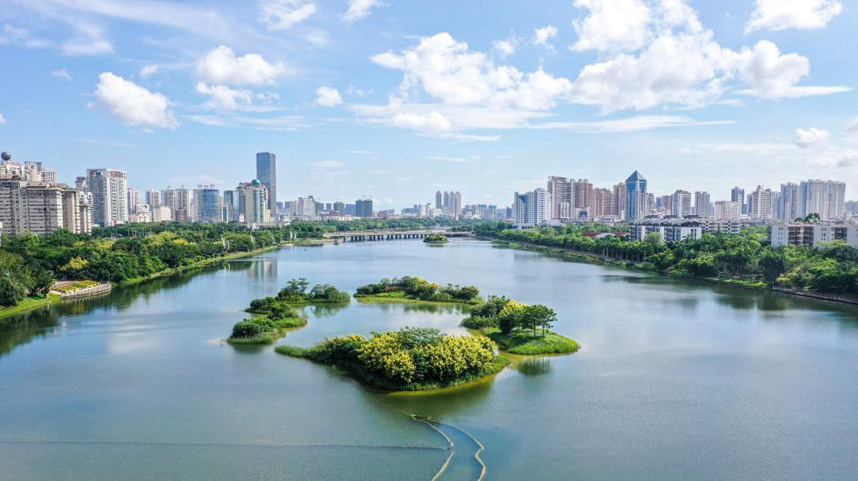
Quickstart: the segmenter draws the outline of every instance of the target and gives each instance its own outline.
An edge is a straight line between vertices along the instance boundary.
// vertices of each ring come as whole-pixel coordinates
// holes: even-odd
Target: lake
[[[481,467],[473,457],[481,442],[488,480],[554,479],[587,480],[858,480],[858,308],[650,275],[620,269],[565,261],[536,253],[496,247],[483,241],[455,240],[440,248],[415,241],[369,242],[310,248],[288,248],[178,277],[117,290],[107,297],[55,306],[0,325],[0,480],[366,480],[432,479],[452,454],[442,480],[477,480]],[[476,284],[484,294],[507,295],[521,302],[546,304],[557,311],[560,321],[554,329],[578,341],[583,349],[574,355],[521,360],[495,377],[475,385],[428,394],[391,394],[367,389],[334,368],[277,355],[271,347],[234,348],[222,342],[252,299],[274,294],[290,279],[299,277],[353,291],[359,285],[401,275],[416,275],[439,283]],[[306,308],[310,324],[278,341],[306,347],[334,335],[423,326],[461,334],[459,309],[388,305],[353,304],[342,308]],[[431,416],[439,428],[412,419],[411,414]]]

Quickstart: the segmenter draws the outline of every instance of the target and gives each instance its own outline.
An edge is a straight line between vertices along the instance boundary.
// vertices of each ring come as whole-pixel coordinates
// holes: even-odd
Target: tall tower
[[[641,220],[645,215],[645,202],[647,190],[647,181],[638,171],[634,171],[626,181],[626,215],[628,220],[633,221]]]
[[[272,216],[277,213],[276,161],[276,154],[268,152],[261,152],[256,154],[256,158],[257,178],[266,188],[268,196],[268,206]]]

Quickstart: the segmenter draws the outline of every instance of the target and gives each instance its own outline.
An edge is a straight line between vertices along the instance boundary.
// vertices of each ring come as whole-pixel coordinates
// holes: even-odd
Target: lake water
[[[481,442],[488,480],[858,480],[858,308],[651,276],[613,268],[563,261],[536,253],[499,248],[485,242],[458,240],[440,248],[415,240],[285,249],[190,275],[117,291],[105,298],[51,307],[0,327],[0,480],[379,480],[431,480],[451,454],[446,440],[430,426],[409,417],[413,414],[431,416],[456,445],[442,480],[476,480],[481,470],[473,455]],[[478,385],[432,394],[390,394],[369,390],[333,368],[277,355],[271,347],[237,349],[221,342],[252,299],[273,294],[290,279],[301,276],[349,290],[381,278],[414,274],[435,282],[477,285],[484,294],[504,294],[526,303],[543,303],[557,310],[560,320],[554,329],[579,341],[583,348],[575,355],[527,360]],[[279,341],[308,347],[328,336],[426,325],[461,334],[459,310],[352,304],[342,309],[308,309],[309,325]]]

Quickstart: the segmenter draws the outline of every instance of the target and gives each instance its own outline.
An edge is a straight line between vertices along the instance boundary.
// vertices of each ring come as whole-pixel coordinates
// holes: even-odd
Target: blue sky
[[[0,149],[11,151],[17,160],[39,160],[59,170],[61,179],[70,183],[90,166],[128,170],[131,186],[141,189],[210,183],[226,189],[254,176],[254,153],[265,149],[277,153],[280,201],[311,194],[326,201],[372,196],[379,207],[400,207],[433,200],[435,190],[462,190],[465,203],[509,204],[514,191],[543,186],[548,174],[587,178],[599,186],[610,186],[639,168],[657,194],[679,189],[711,191],[714,200],[728,197],[731,185],[753,187],[811,178],[846,180],[848,198],[858,197],[858,50],[853,47],[858,16],[854,2],[827,0],[547,0],[533,1],[265,0],[258,2],[175,2],[144,0],[0,0]]]

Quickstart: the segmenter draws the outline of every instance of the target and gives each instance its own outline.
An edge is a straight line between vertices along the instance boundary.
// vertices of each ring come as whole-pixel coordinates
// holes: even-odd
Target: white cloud
[[[835,161],[834,165],[841,168],[852,167],[858,164],[858,152],[849,150],[842,153]]]
[[[749,94],[764,98],[792,98],[808,96],[824,95],[852,90],[848,87],[836,86],[796,86],[798,82],[810,73],[809,61],[806,57],[796,54],[782,54],[774,43],[767,41],[760,41],[751,49],[744,48],[737,57],[737,63],[741,77],[752,88],[738,93]]]
[[[314,2],[309,0],[265,0],[259,4],[261,12],[259,22],[265,25],[268,29],[273,31],[290,29],[294,25],[305,20],[317,12],[318,8]]]
[[[255,86],[273,84],[276,78],[287,72],[285,67],[281,62],[269,63],[261,55],[253,53],[237,57],[231,48],[224,46],[219,46],[211,51],[196,63],[196,71],[198,78],[204,82],[221,85],[250,85]]]
[[[252,92],[245,90],[232,89],[226,86],[220,85],[213,85],[209,86],[204,83],[198,83],[196,87],[196,91],[202,94],[209,95],[210,99],[206,102],[205,107],[213,109],[236,110],[252,106],[253,100],[253,96]]]
[[[430,160],[435,160],[453,163],[465,164],[470,163],[473,161],[479,160],[479,156],[475,155],[473,155],[466,157],[461,157],[439,156],[430,156],[426,158]]]
[[[113,53],[114,49],[112,44],[108,40],[104,38],[102,29],[93,25],[81,24],[76,24],[78,34],[64,43],[62,47],[63,53],[70,56],[89,56]]]
[[[664,115],[642,115],[619,119],[590,122],[548,122],[535,124],[530,128],[539,129],[563,129],[578,133],[610,133],[637,132],[661,128],[723,125],[732,124],[733,121],[724,120],[712,121],[699,121],[686,116]]]
[[[61,69],[59,70],[55,70],[51,72],[51,76],[59,78],[62,78],[71,81],[72,79],[71,75],[69,73],[66,69]]]
[[[801,29],[806,30],[823,28],[836,16],[842,12],[842,3],[832,0],[756,0],[756,5],[746,26],[746,33],[764,29],[775,31],[790,29]]]
[[[830,138],[830,132],[826,130],[811,127],[807,130],[801,129],[796,129],[796,136],[793,143],[800,148],[806,149],[810,148],[814,148],[818,149],[826,146]]]
[[[512,38],[508,40],[500,40],[493,42],[493,48],[502,58],[511,55],[516,51],[515,42]]]
[[[0,125],[3,125],[7,123],[6,119],[5,118],[1,112],[0,115]]]
[[[858,117],[857,117],[853,119],[848,123],[846,128],[847,132],[852,133],[858,133]]]
[[[483,53],[469,50],[467,43],[456,41],[449,33],[441,33],[434,36],[422,38],[417,46],[397,54],[389,52],[371,57],[374,62],[385,67],[403,71],[404,78],[400,88],[400,96],[406,99],[419,89],[446,104],[455,105],[473,105],[540,110],[551,108],[559,97],[569,91],[571,84],[567,79],[554,77],[541,70],[530,73],[524,73],[511,66],[497,66]]]
[[[351,23],[362,19],[366,17],[370,14],[372,9],[383,6],[382,0],[349,0],[349,7],[344,16],[344,20]]]
[[[145,66],[141,68],[139,74],[141,78],[147,78],[157,73],[160,67],[156,64],[151,64]]]
[[[316,103],[321,106],[328,107],[334,107],[342,104],[343,102],[341,95],[337,89],[331,87],[323,86],[316,89],[317,98]]]
[[[237,128],[250,128],[259,130],[282,131],[290,132],[302,130],[311,127],[302,116],[256,117],[233,115],[191,115],[184,118],[202,124],[212,126]]]
[[[809,59],[797,54],[782,54],[774,43],[762,40],[752,49],[744,48],[739,52],[723,47],[714,40],[714,33],[701,25],[696,12],[682,0],[623,0],[617,2],[593,3],[586,0],[592,14],[584,20],[598,17],[598,23],[624,25],[630,22],[631,11],[647,12],[635,16],[633,32],[642,24],[645,33],[620,35],[598,41],[581,39],[575,49],[594,48],[600,50],[626,50],[603,61],[585,66],[574,83],[572,98],[575,103],[600,106],[604,112],[627,109],[643,110],[662,105],[697,107],[722,100],[724,95],[733,91],[737,79],[748,87],[736,93],[771,99],[823,95],[851,90],[840,86],[801,86],[797,84],[810,72]],[[627,2],[629,11],[614,8]],[[607,27],[601,34],[614,31]],[[621,31],[626,32],[631,28],[622,27]]]
[[[48,41],[33,37],[30,31],[24,28],[16,27],[10,24],[6,23],[0,33],[0,45],[12,44],[32,48],[39,48],[48,46],[49,42]]]
[[[584,18],[573,21],[573,26],[580,39],[570,48],[577,51],[595,50],[608,51],[634,50],[643,46],[647,40],[649,33],[647,26],[651,18],[651,10],[640,0],[574,0],[574,5],[579,8],[589,10],[589,14]]]
[[[106,109],[107,113],[127,125],[146,127],[168,128],[172,129],[177,127],[178,123],[170,109],[170,101],[162,94],[150,91],[130,81],[124,79],[110,72],[100,74],[95,94],[100,106]]]
[[[686,155],[736,153],[762,156],[781,155],[797,152],[797,149],[795,145],[783,143],[706,143],[698,145],[694,148],[684,148],[681,152]]]
[[[548,25],[548,26],[540,28],[535,29],[534,37],[533,40],[534,44],[543,46],[550,49],[553,49],[553,46],[548,42],[557,35],[558,31],[557,27],[552,25]]]

